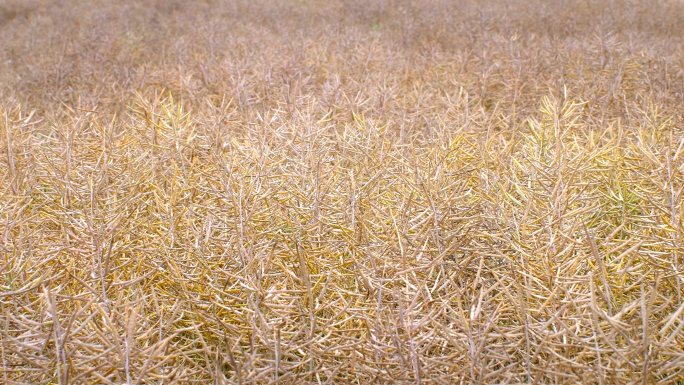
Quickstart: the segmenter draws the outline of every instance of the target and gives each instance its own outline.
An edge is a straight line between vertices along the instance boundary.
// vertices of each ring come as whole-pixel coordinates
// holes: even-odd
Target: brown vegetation
[[[260,1],[3,0],[0,11],[0,383],[219,383],[683,383],[684,331],[683,272],[684,106],[683,4],[677,1],[444,1],[430,0]]]

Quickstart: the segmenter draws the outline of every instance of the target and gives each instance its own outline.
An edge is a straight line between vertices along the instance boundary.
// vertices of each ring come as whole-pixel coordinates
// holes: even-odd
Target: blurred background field
[[[274,383],[409,383],[680,384],[684,382],[684,264],[682,192],[684,188],[684,3],[675,0],[617,1],[320,0],[88,1],[0,0],[0,384]]]

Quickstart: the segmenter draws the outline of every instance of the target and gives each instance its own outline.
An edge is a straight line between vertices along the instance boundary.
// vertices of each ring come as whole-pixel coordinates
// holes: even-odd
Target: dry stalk
[[[282,2],[270,0],[40,2],[8,0],[0,3],[0,348],[3,384],[120,384],[471,383],[610,384],[684,382],[683,225],[684,155],[682,3],[663,1],[510,2],[369,0]]]

